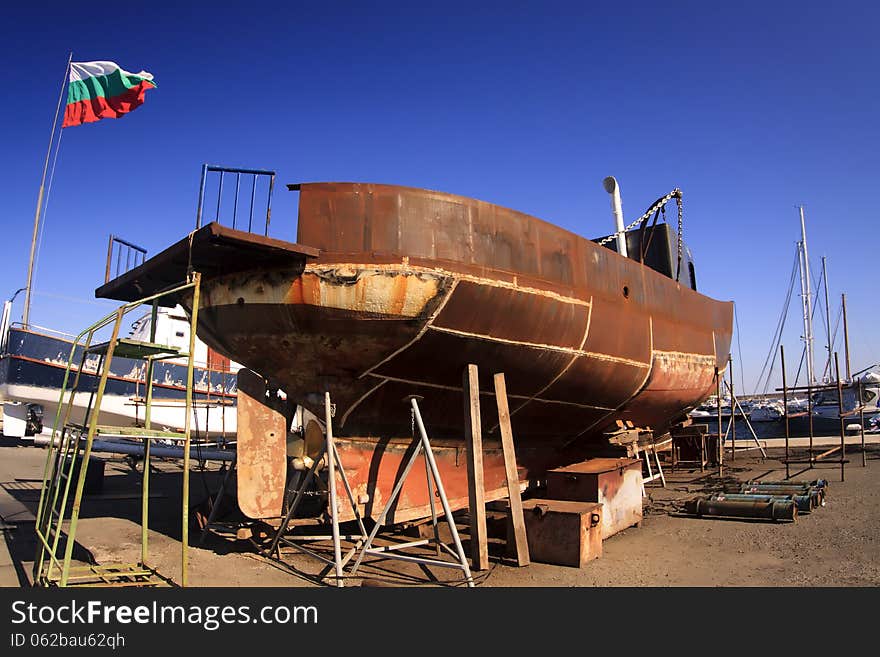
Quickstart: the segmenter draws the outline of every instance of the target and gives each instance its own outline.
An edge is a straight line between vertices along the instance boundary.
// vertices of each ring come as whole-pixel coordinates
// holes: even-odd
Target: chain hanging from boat
[[[679,192],[676,198],[678,217],[678,234],[677,238],[678,244],[678,257],[676,275],[676,282],[679,282],[682,258],[683,242],[683,211],[682,196],[680,190],[676,190]],[[693,285],[693,281],[691,281],[691,285]]]
[[[678,211],[678,264],[676,277],[676,281],[679,281],[680,269],[680,265],[682,257],[682,240],[683,218],[682,193],[679,188],[674,188],[671,192],[654,202],[645,213],[625,227],[624,232],[631,230],[640,224],[647,221],[651,216],[662,209],[672,198],[676,199]],[[597,242],[602,247],[616,238],[617,232]]]

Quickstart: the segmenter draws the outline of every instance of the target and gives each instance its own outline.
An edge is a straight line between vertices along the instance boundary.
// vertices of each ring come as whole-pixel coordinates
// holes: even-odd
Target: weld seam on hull
[[[670,356],[674,358],[685,360],[695,360],[699,359],[704,361],[713,360],[716,357],[712,354],[704,354],[689,352],[656,350],[652,352],[652,359],[659,356],[659,357]]]
[[[653,328],[653,318],[649,315],[649,335],[651,359],[651,364],[647,370],[641,383],[629,398],[619,405],[609,413],[592,424],[572,438],[566,445],[566,446],[575,440],[579,438],[617,413],[628,404],[643,391],[649,380],[653,370],[653,355],[654,351]]]
[[[344,427],[346,421],[348,417],[355,408],[375,391],[386,383],[387,383],[387,379],[383,379],[378,384],[371,388],[352,404],[343,415],[340,421],[340,428]]]
[[[586,306],[592,303],[582,299],[567,296],[548,290],[544,290],[527,286],[522,286],[515,282],[509,282],[501,280],[481,277],[459,272],[452,271],[441,268],[432,268],[406,264],[370,265],[363,263],[320,263],[306,266],[303,273],[309,273],[315,275],[319,272],[331,269],[349,269],[380,272],[391,272],[421,274],[446,277],[496,288],[502,288],[530,294],[548,297],[558,301],[572,305]],[[518,276],[512,275],[516,281]]]
[[[519,411],[532,401],[539,397],[562,377],[572,366],[578,360],[579,356],[575,354],[567,365],[546,385],[533,396],[529,399],[510,412],[510,417],[512,417]],[[592,312],[593,308],[591,295],[586,325],[583,337],[577,350],[582,351],[588,337],[591,324]],[[497,424],[490,430],[493,432],[501,425]]]
[[[590,352],[577,348],[514,340],[435,326],[429,326],[431,330],[442,332],[463,337],[492,342],[521,346],[526,348],[570,354],[576,358],[585,357],[605,361],[629,365],[641,368],[650,368],[650,363],[594,352]]]
[[[369,376],[383,379],[394,382],[426,387],[450,391],[462,392],[462,388],[458,387],[406,379],[371,373]],[[600,406],[583,404],[561,400],[557,400],[536,398],[530,398],[524,395],[516,395],[508,393],[508,397],[516,399],[536,401],[542,403],[547,403],[571,406],[588,409],[604,411],[613,411],[614,409]],[[479,394],[487,396],[494,396],[493,392],[481,390]]]
[[[458,279],[454,279],[447,294],[416,335],[410,341],[358,376],[361,380],[364,376],[371,375],[376,369],[392,359],[409,348],[419,340],[428,330],[433,322],[446,305],[457,287]]]

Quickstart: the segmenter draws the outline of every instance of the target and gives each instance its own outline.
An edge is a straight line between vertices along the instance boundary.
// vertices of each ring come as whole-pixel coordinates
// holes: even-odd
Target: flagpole
[[[60,108],[65,90],[67,86],[69,74],[73,54],[71,50],[66,67],[60,91],[55,113],[40,186],[35,214],[32,240],[28,268],[27,284],[25,290],[25,297],[23,317],[23,326],[28,327],[35,253],[45,185],[51,152],[56,133]]]

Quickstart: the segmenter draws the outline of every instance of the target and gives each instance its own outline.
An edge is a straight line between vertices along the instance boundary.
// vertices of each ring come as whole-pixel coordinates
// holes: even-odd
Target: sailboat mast
[[[58,118],[65,90],[68,83],[68,78],[73,54],[71,50],[65,68],[65,72],[61,87],[54,117],[38,196],[35,214],[32,240],[30,252],[22,323],[26,328],[29,324],[29,316],[31,301],[32,282],[34,269],[34,261],[40,220],[43,203],[45,185],[52,147],[54,142],[58,123]]]
[[[812,319],[812,311],[811,288],[810,272],[803,206],[798,206],[799,210],[802,236],[801,243],[801,270],[802,296],[804,320],[804,336],[806,351],[806,361],[808,384],[815,383],[814,371]]]
[[[850,356],[846,305],[846,295],[842,293],[842,313],[846,364],[846,380],[851,383],[852,379],[850,365]]]
[[[831,363],[833,355],[830,316],[830,309],[828,295],[828,281],[826,263],[826,257],[822,256],[822,274],[824,286],[825,311],[826,321],[827,347],[827,368],[829,381],[831,372]]]

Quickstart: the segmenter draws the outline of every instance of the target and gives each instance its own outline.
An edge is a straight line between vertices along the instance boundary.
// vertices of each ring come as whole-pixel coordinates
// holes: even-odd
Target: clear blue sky
[[[157,252],[193,228],[201,163],[276,169],[281,182],[347,180],[412,185],[467,195],[525,211],[591,238],[611,231],[612,221],[601,178],[614,174],[621,183],[625,215],[632,220],[653,200],[676,186],[684,191],[686,240],[695,254],[699,287],[706,295],[737,301],[746,386],[750,390],[766,355],[786,290],[799,228],[795,204],[805,204],[811,256],[828,256],[833,309],[847,292],[854,370],[880,361],[876,268],[880,129],[880,47],[875,33],[880,9],[869,3],[758,2],[472,3],[388,3],[372,8],[353,2],[295,3],[119,3],[102,8],[64,3],[9,4],[0,27],[5,82],[0,180],[4,256],[0,265],[0,296],[6,298],[25,283],[34,208],[48,136],[67,53],[73,49],[75,61],[111,59],[130,71],[148,70],[159,83],[144,105],[129,116],[65,130],[40,251],[31,321],[44,326],[76,332],[113,308],[92,296],[103,277],[107,235],[112,232]],[[295,197],[281,186],[273,202],[273,235],[292,240],[295,235]],[[798,303],[795,297],[785,343],[791,354],[800,353]],[[823,331],[817,321],[817,357],[822,358]]]

